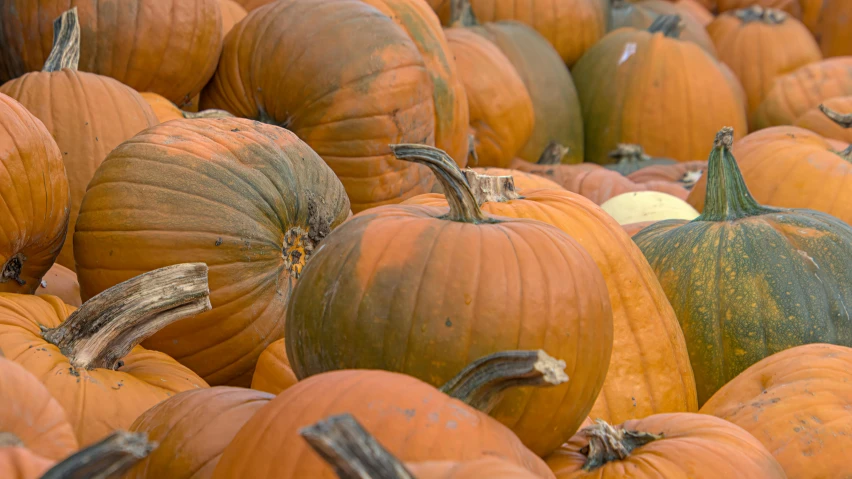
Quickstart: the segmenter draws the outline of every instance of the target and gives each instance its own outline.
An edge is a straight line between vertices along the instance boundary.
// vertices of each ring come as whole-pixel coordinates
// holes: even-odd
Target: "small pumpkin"
[[[643,419],[631,420],[614,427],[602,421],[581,431],[559,450],[547,458],[547,463],[558,479],[575,479],[586,478],[613,479],[625,477],[625,471],[631,471],[630,478],[641,479],[686,477],[698,479],[713,479],[721,477],[742,477],[772,479],[786,479],[784,470],[760,442],[739,427],[715,417],[691,413],[671,413],[651,416]]]
[[[715,57],[717,53],[713,42],[703,24],[694,17],[692,13],[678,4],[663,0],[642,0],[631,4],[625,0],[615,0],[612,7],[609,31],[627,27],[639,29],[648,29],[656,19],[663,15],[678,15],[681,20],[679,35],[680,39],[694,43],[702,48],[710,55]]]
[[[57,263],[52,266],[43,277],[35,294],[41,296],[48,295],[57,296],[66,304],[71,306],[78,307],[82,304],[79,285],[76,274],[72,271]]]
[[[655,271],[683,328],[698,389],[699,404],[703,404],[721,387],[751,365],[776,352],[802,344],[821,342],[852,345],[852,326],[844,305],[852,300],[852,269],[834,267],[852,254],[852,227],[833,217],[817,211],[780,209],[762,206],[751,196],[731,151],[733,132],[725,127],[717,136],[709,161],[705,206],[702,215],[690,222],[664,221],[646,228],[633,237]]]
[[[282,338],[270,344],[259,357],[252,379],[251,388],[257,390],[267,392],[276,395],[295,384],[298,380],[293,371],[287,356],[285,340]]]
[[[843,0],[824,0],[824,6],[822,12],[820,30],[820,46],[825,57],[835,57],[852,55],[852,33],[849,28],[849,23],[852,18],[852,4]]]
[[[758,439],[771,452],[791,478],[811,479],[848,476],[852,471],[847,461],[838,460],[852,444],[852,385],[847,381],[852,369],[852,348],[827,344],[811,344],[791,348],[768,357],[750,367],[719,390],[701,409],[701,413],[717,416],[741,427]]]
[[[827,116],[823,111],[821,107],[816,107],[807,111],[794,122],[794,126],[807,129],[827,139],[832,139],[841,141],[847,144],[852,143],[852,129],[845,127]],[[852,112],[852,96],[843,96],[829,99],[822,103],[824,107],[837,112]],[[838,150],[842,151],[845,147]]]
[[[223,37],[229,33],[232,28],[248,14],[247,10],[236,0],[219,0],[222,16],[222,29]]]
[[[679,198],[663,193],[648,191],[643,192],[625,193],[614,197],[601,204],[601,208],[614,218],[620,224],[629,224],[647,221],[659,221],[673,219],[691,220],[699,216],[699,212],[687,203]]]

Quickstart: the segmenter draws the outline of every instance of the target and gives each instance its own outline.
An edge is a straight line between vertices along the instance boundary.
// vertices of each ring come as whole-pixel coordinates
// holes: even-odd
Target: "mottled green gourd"
[[[698,389],[699,404],[703,404],[714,392],[749,366],[774,353],[806,343],[829,343],[852,346],[852,322],[849,314],[852,309],[852,228],[830,215],[810,210],[772,208],[759,205],[748,191],[731,151],[732,128],[724,128],[718,134],[709,161],[706,204],[703,214],[691,222],[663,221],[645,229],[633,237],[654,269],[675,311],[683,329]]]

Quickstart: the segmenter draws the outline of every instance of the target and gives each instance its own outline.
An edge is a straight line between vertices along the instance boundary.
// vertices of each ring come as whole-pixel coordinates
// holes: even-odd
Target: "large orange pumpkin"
[[[613,4],[611,13],[612,19],[609,27],[610,31],[620,28],[629,27],[640,29],[648,29],[656,19],[663,15],[679,15],[681,19],[679,38],[696,44],[712,56],[716,57],[716,47],[702,24],[678,4],[663,0],[644,0],[634,3],[628,3],[623,0],[616,0]]]
[[[589,253],[604,276],[613,310],[613,350],[608,373],[602,389],[590,413],[592,417],[618,422],[664,412],[693,412],[697,410],[695,386],[684,339],[675,315],[656,277],[641,252],[613,219],[595,204],[579,195],[563,190],[515,190],[511,177],[483,176],[467,169],[467,179],[483,211],[497,217],[524,218],[542,221],[557,227],[575,239]],[[430,194],[413,198],[405,203],[445,208],[447,204],[444,195]]]
[[[850,31],[849,25],[852,20],[852,3],[844,0],[824,0],[825,4],[822,12],[820,34],[820,43],[823,54],[827,57],[847,56],[852,54],[852,31]]]
[[[169,327],[145,341],[146,346],[167,353],[215,385],[249,385],[257,358],[268,344],[282,337],[284,312],[293,286],[317,244],[349,215],[349,204],[340,181],[313,151],[288,130],[244,119],[175,120],[150,128],[114,150],[100,167],[84,197],[75,235],[75,254],[83,300],[135,275],[164,266],[187,261],[206,262],[211,268],[211,311]]]
[[[833,120],[826,115],[822,108],[826,107],[833,111],[845,113],[852,113],[852,96],[845,96],[828,99],[821,106],[810,109],[794,121],[794,126],[807,129],[827,139],[842,141],[846,144],[852,143],[852,129],[849,128]]]
[[[223,36],[227,35],[233,27],[247,15],[247,10],[239,3],[235,0],[219,0],[222,14],[222,28]]]
[[[51,50],[53,21],[69,8],[77,7],[81,29],[80,70],[111,77],[139,91],[154,91],[181,106],[198,94],[213,74],[222,44],[222,22],[219,0],[136,0],[131,3],[121,0],[9,0],[0,4],[0,41],[4,47],[0,51],[0,81],[7,81],[31,71],[41,70]]]
[[[201,101],[202,108],[220,108],[237,115],[290,129],[315,150],[341,179],[355,211],[397,201],[431,190],[434,179],[425,167],[395,162],[388,144],[411,141],[433,143],[435,139],[436,85],[417,43],[393,20],[360,0],[282,0],[253,10],[227,37],[217,72],[204,91]],[[458,90],[446,88],[447,94]]]
[[[348,368],[383,369],[409,374],[436,386],[445,382],[471,360],[500,350],[542,348],[567,361],[570,382],[551,390],[514,391],[503,399],[493,414],[512,428],[533,451],[543,454],[557,447],[575,430],[588,413],[603,383],[612,346],[612,311],[604,279],[593,260],[581,246],[555,227],[531,220],[494,217],[481,211],[460,172],[443,151],[421,145],[396,145],[393,152],[402,159],[427,163],[441,180],[451,208],[412,205],[390,206],[357,214],[328,237],[307,266],[293,294],[286,321],[287,355],[299,379],[334,369]]]
[[[97,168],[109,152],[126,140],[158,121],[154,112],[137,92],[109,77],[78,71],[75,59],[79,56],[79,31],[76,9],[64,13],[56,23],[57,41],[52,58],[60,61],[48,61],[42,71],[29,73],[0,86],[0,91],[19,101],[34,115],[42,121],[61,149],[71,195],[70,212],[66,239],[56,262],[74,271],[75,267],[73,252],[73,233],[83,195]]]
[[[287,356],[285,340],[283,338],[270,344],[258,358],[257,365],[252,378],[251,388],[257,390],[277,394],[295,384],[298,380],[293,372],[291,365]]]
[[[35,294],[41,296],[48,295],[57,296],[66,304],[71,306],[78,307],[82,304],[79,285],[76,274],[72,271],[57,263],[55,263],[44,276]]]
[[[852,474],[852,465],[842,458],[852,445],[852,384],[847,380],[852,372],[852,348],[825,344],[812,344],[792,348],[775,354],[753,365],[722,388],[703,406],[700,412],[716,416],[740,426],[761,441],[783,467],[790,478],[812,479],[834,477],[846,477]]]

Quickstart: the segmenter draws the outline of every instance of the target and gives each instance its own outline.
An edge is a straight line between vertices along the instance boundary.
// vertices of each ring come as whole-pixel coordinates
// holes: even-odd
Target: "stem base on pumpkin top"
[[[472,170],[466,168],[463,172],[477,202],[480,206],[487,202],[506,202],[522,198],[516,191],[513,177],[509,175],[505,176],[495,176],[479,174]]]
[[[633,450],[652,442],[663,438],[663,434],[654,434],[637,431],[632,431],[614,427],[602,420],[597,420],[595,425],[587,427],[581,431],[589,440],[589,445],[580,450],[587,458],[583,466],[584,471],[592,471],[610,462],[626,459]]]
[[[106,479],[120,476],[138,462],[149,455],[158,445],[148,442],[146,433],[131,433],[123,431],[118,431],[99,442],[80,450],[57,464],[46,472],[41,479]]]
[[[65,68],[73,70],[78,70],[80,51],[80,28],[77,7],[73,8],[65,12],[53,22],[53,27],[54,31],[53,40],[53,47],[43,67],[42,71],[47,72],[53,72],[60,71]]]
[[[737,10],[733,14],[744,23],[754,22],[759,21],[768,25],[776,25],[784,23],[788,18],[787,12],[771,8],[766,8],[759,5],[755,5],[751,7]]]

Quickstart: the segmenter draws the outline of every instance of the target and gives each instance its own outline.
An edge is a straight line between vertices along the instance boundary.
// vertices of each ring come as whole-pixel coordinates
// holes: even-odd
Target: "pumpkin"
[[[470,109],[470,123],[475,142],[475,166],[508,167],[530,138],[535,120],[533,104],[525,85],[512,63],[494,43],[470,30],[458,27],[447,30],[446,37],[451,50],[458,64],[459,74],[467,95]]]
[[[800,3],[800,0],[717,0],[717,7],[720,14],[733,10],[739,10],[754,6],[781,10],[797,18],[801,18],[802,11]]]
[[[54,461],[41,457],[22,447],[8,446],[0,447],[0,475],[5,478],[12,479],[38,479],[54,465]]]
[[[640,231],[649,226],[657,222],[655,221],[642,221],[644,222],[633,223],[629,224],[621,225],[624,230],[628,235],[632,237]]]
[[[729,83],[735,91],[737,96],[745,111],[747,103],[747,97],[743,86],[733,71],[727,64],[720,62],[719,65]]]
[[[722,386],[751,365],[776,352],[802,344],[817,342],[852,344],[852,325],[843,305],[852,299],[852,270],[834,266],[852,254],[852,228],[832,216],[817,211],[781,209],[762,206],[751,196],[731,151],[733,132],[725,127],[717,136],[709,161],[705,206],[701,216],[690,222],[671,220],[654,224],[632,237],[656,272],[683,328],[698,389],[699,404],[703,404]]]
[[[754,130],[764,129],[773,126],[792,125],[795,121],[809,110],[816,107],[824,101],[834,97],[852,95],[852,56],[828,59],[810,64],[777,78],[761,104],[754,112],[751,118]]]
[[[564,190],[562,186],[542,176],[517,170],[486,167],[480,168],[472,168],[472,170],[478,173],[493,176],[512,176],[514,185],[520,191],[531,189],[551,189]],[[439,191],[433,191],[433,193],[443,193],[442,189]]]
[[[138,0],[131,8],[119,0],[60,1],[52,0],[9,0],[0,5],[0,39],[4,47],[0,52],[0,81],[5,82],[29,72],[41,70],[51,52],[52,22],[74,4],[78,9],[81,34],[79,68],[83,71],[111,77],[138,91],[154,91],[180,106],[198,94],[213,74],[222,44],[222,17],[218,0]]]
[[[41,296],[48,295],[57,296],[66,304],[71,306],[78,307],[82,304],[79,285],[76,274],[72,271],[59,264],[54,264],[43,277],[35,294]]]
[[[441,181],[451,208],[412,205],[390,206],[357,214],[329,236],[311,259],[293,293],[285,324],[287,355],[300,384],[306,377],[339,368],[382,369],[409,374],[436,386],[445,382],[473,359],[508,348],[543,348],[567,360],[570,383],[550,390],[515,391],[503,398],[493,415],[512,428],[532,451],[542,454],[560,445],[587,415],[603,383],[612,347],[612,311],[604,279],[591,257],[580,245],[555,227],[531,220],[491,217],[479,208],[461,172],[443,151],[423,145],[397,145],[392,148],[399,159],[427,164]],[[502,318],[500,327],[480,318]]]
[[[843,0],[824,0],[824,5],[821,18],[820,39],[820,44],[823,54],[827,57],[835,57],[852,55],[852,33],[849,29],[850,18],[852,18],[852,4]]]
[[[229,33],[232,28],[248,14],[247,10],[239,3],[235,0],[219,0],[222,16],[222,27],[223,37]]]
[[[565,364],[537,351],[511,351],[485,357],[466,368],[443,388],[449,395],[409,375],[379,370],[340,370],[319,374],[305,379],[276,396],[251,417],[225,449],[212,477],[216,479],[242,477],[261,479],[334,478],[335,474],[299,435],[301,429],[331,415],[349,413],[392,454],[406,462],[430,460],[466,461],[495,457],[525,468],[539,477],[552,478],[552,474],[542,460],[525,447],[510,430],[473,406],[469,402],[484,406],[475,398],[499,400],[500,391],[516,385],[557,384],[568,379],[561,371]],[[456,398],[451,394],[469,391]]]
[[[713,479],[721,477],[741,477],[773,479],[786,479],[784,470],[760,442],[741,428],[715,417],[691,413],[671,413],[651,416],[643,419],[631,420],[614,427],[602,421],[579,432],[565,445],[546,460],[558,479],[594,478],[607,479],[623,478],[626,474],[636,479],[688,477],[698,479]]]
[[[726,78],[717,61],[694,44],[676,39],[679,19],[671,16],[660,16],[647,31],[626,28],[613,31],[588,51],[572,70],[584,112],[586,160],[598,163],[611,163],[608,153],[620,143],[640,144],[649,155],[669,157],[679,161],[690,161],[705,157],[709,150],[704,139],[722,126],[731,123],[743,131],[746,127],[745,111],[732,85]]]
[[[272,3],[277,0],[234,0],[245,8],[249,12],[250,12],[262,6]]]
[[[647,221],[659,221],[671,219],[693,220],[700,214],[694,208],[684,201],[676,197],[663,193],[651,191],[643,191],[644,192],[624,193],[614,197],[601,204],[601,208],[610,215],[620,224],[629,224]]]
[[[182,110],[172,103],[163,97],[155,93],[148,92],[139,93],[152,109],[158,121],[153,124],[162,123],[177,119],[221,118],[229,118],[234,116],[223,110],[210,109],[199,112],[191,112]]]
[[[224,109],[238,116],[287,128],[312,147],[341,179],[355,211],[402,200],[431,189],[434,179],[423,166],[396,163],[389,149],[388,144],[409,141],[432,143],[435,137],[435,84],[418,46],[398,24],[375,8],[358,0],[306,0],[302,1],[280,1],[255,9],[227,36],[217,72],[202,94],[200,107]],[[467,124],[459,124],[467,135]]]
[[[816,107],[807,111],[794,122],[794,126],[810,130],[827,139],[832,139],[839,140],[847,144],[852,143],[852,129],[847,128],[827,117],[820,107]],[[843,112],[852,112],[852,96],[845,96],[841,97],[837,97],[826,100],[822,105],[834,111]],[[842,151],[846,147],[839,149]]]
[[[145,433],[150,440],[158,444],[158,448],[121,477],[128,479],[163,478],[180,479],[210,477],[223,451],[243,425],[274,396],[269,394],[249,389],[222,386],[210,388],[184,391],[161,402],[139,416],[130,427],[131,432]]]
[[[818,46],[812,35],[802,23],[782,11],[754,6],[750,8],[726,12],[718,17],[706,28],[717,49],[719,59],[731,67],[745,89],[749,115],[757,108],[771,89],[776,78],[810,63],[820,61],[822,57]]]
[[[157,122],[154,113],[138,93],[114,79],[92,73],[77,71],[80,33],[76,8],[64,13],[56,22],[57,41],[51,58],[40,72],[31,72],[0,86],[0,91],[19,101],[44,124],[60,148],[70,191],[70,217],[68,221],[67,235],[56,262],[72,270],[76,270],[73,255],[73,233],[83,194],[96,169],[110,151],[137,133]]]
[[[715,17],[713,13],[708,8],[708,7],[699,0],[677,0],[674,4],[684,12],[692,16],[701,26],[705,27],[713,21]]]
[[[723,387],[704,405],[701,412],[719,417],[740,426],[760,440],[784,468],[788,476],[803,479],[848,476],[852,471],[847,461],[838,460],[852,443],[852,416],[848,413],[852,406],[852,387],[847,380],[852,370],[852,350],[846,347],[824,344],[812,344],[795,347],[775,354],[753,365]]]
[[[196,261],[211,264],[211,311],[164,329],[145,341],[146,347],[167,353],[215,385],[249,385],[257,358],[268,344],[282,337],[284,313],[292,288],[318,243],[349,215],[349,205],[341,182],[312,150],[289,131],[263,123],[234,118],[171,121],[151,128],[115,149],[100,166],[84,198],[75,233],[75,255],[83,300],[138,274],[183,261]]]
[[[285,340],[282,338],[270,344],[259,357],[257,363],[252,379],[251,388],[273,394],[277,394],[293,385],[298,381],[293,371],[287,356]]]
[[[575,239],[589,253],[604,276],[613,310],[613,347],[609,370],[601,391],[591,411],[592,417],[618,421],[664,412],[697,411],[695,388],[685,344],[677,320],[654,274],[636,246],[607,213],[587,199],[565,190],[537,190],[516,192],[511,177],[484,176],[466,169],[465,174],[475,196],[483,211],[494,216],[538,220],[557,227]],[[439,195],[424,195],[409,200],[405,203],[446,208],[446,199]]]
[[[610,31],[626,27],[645,30],[649,28],[657,18],[663,15],[676,15],[680,17],[679,34],[680,39],[694,43],[699,46],[712,56],[716,57],[716,49],[713,42],[702,24],[693,15],[678,4],[663,0],[645,0],[635,3],[629,3],[624,0],[615,0],[611,12],[612,19],[609,26]]]
[[[69,214],[69,193],[67,180],[60,150],[43,124],[26,110],[24,106],[0,92],[0,141],[3,151],[0,161],[3,167],[0,185],[0,230],[3,234],[0,240],[0,259],[3,263],[0,273],[0,292],[34,293],[59,253],[65,238]]]

